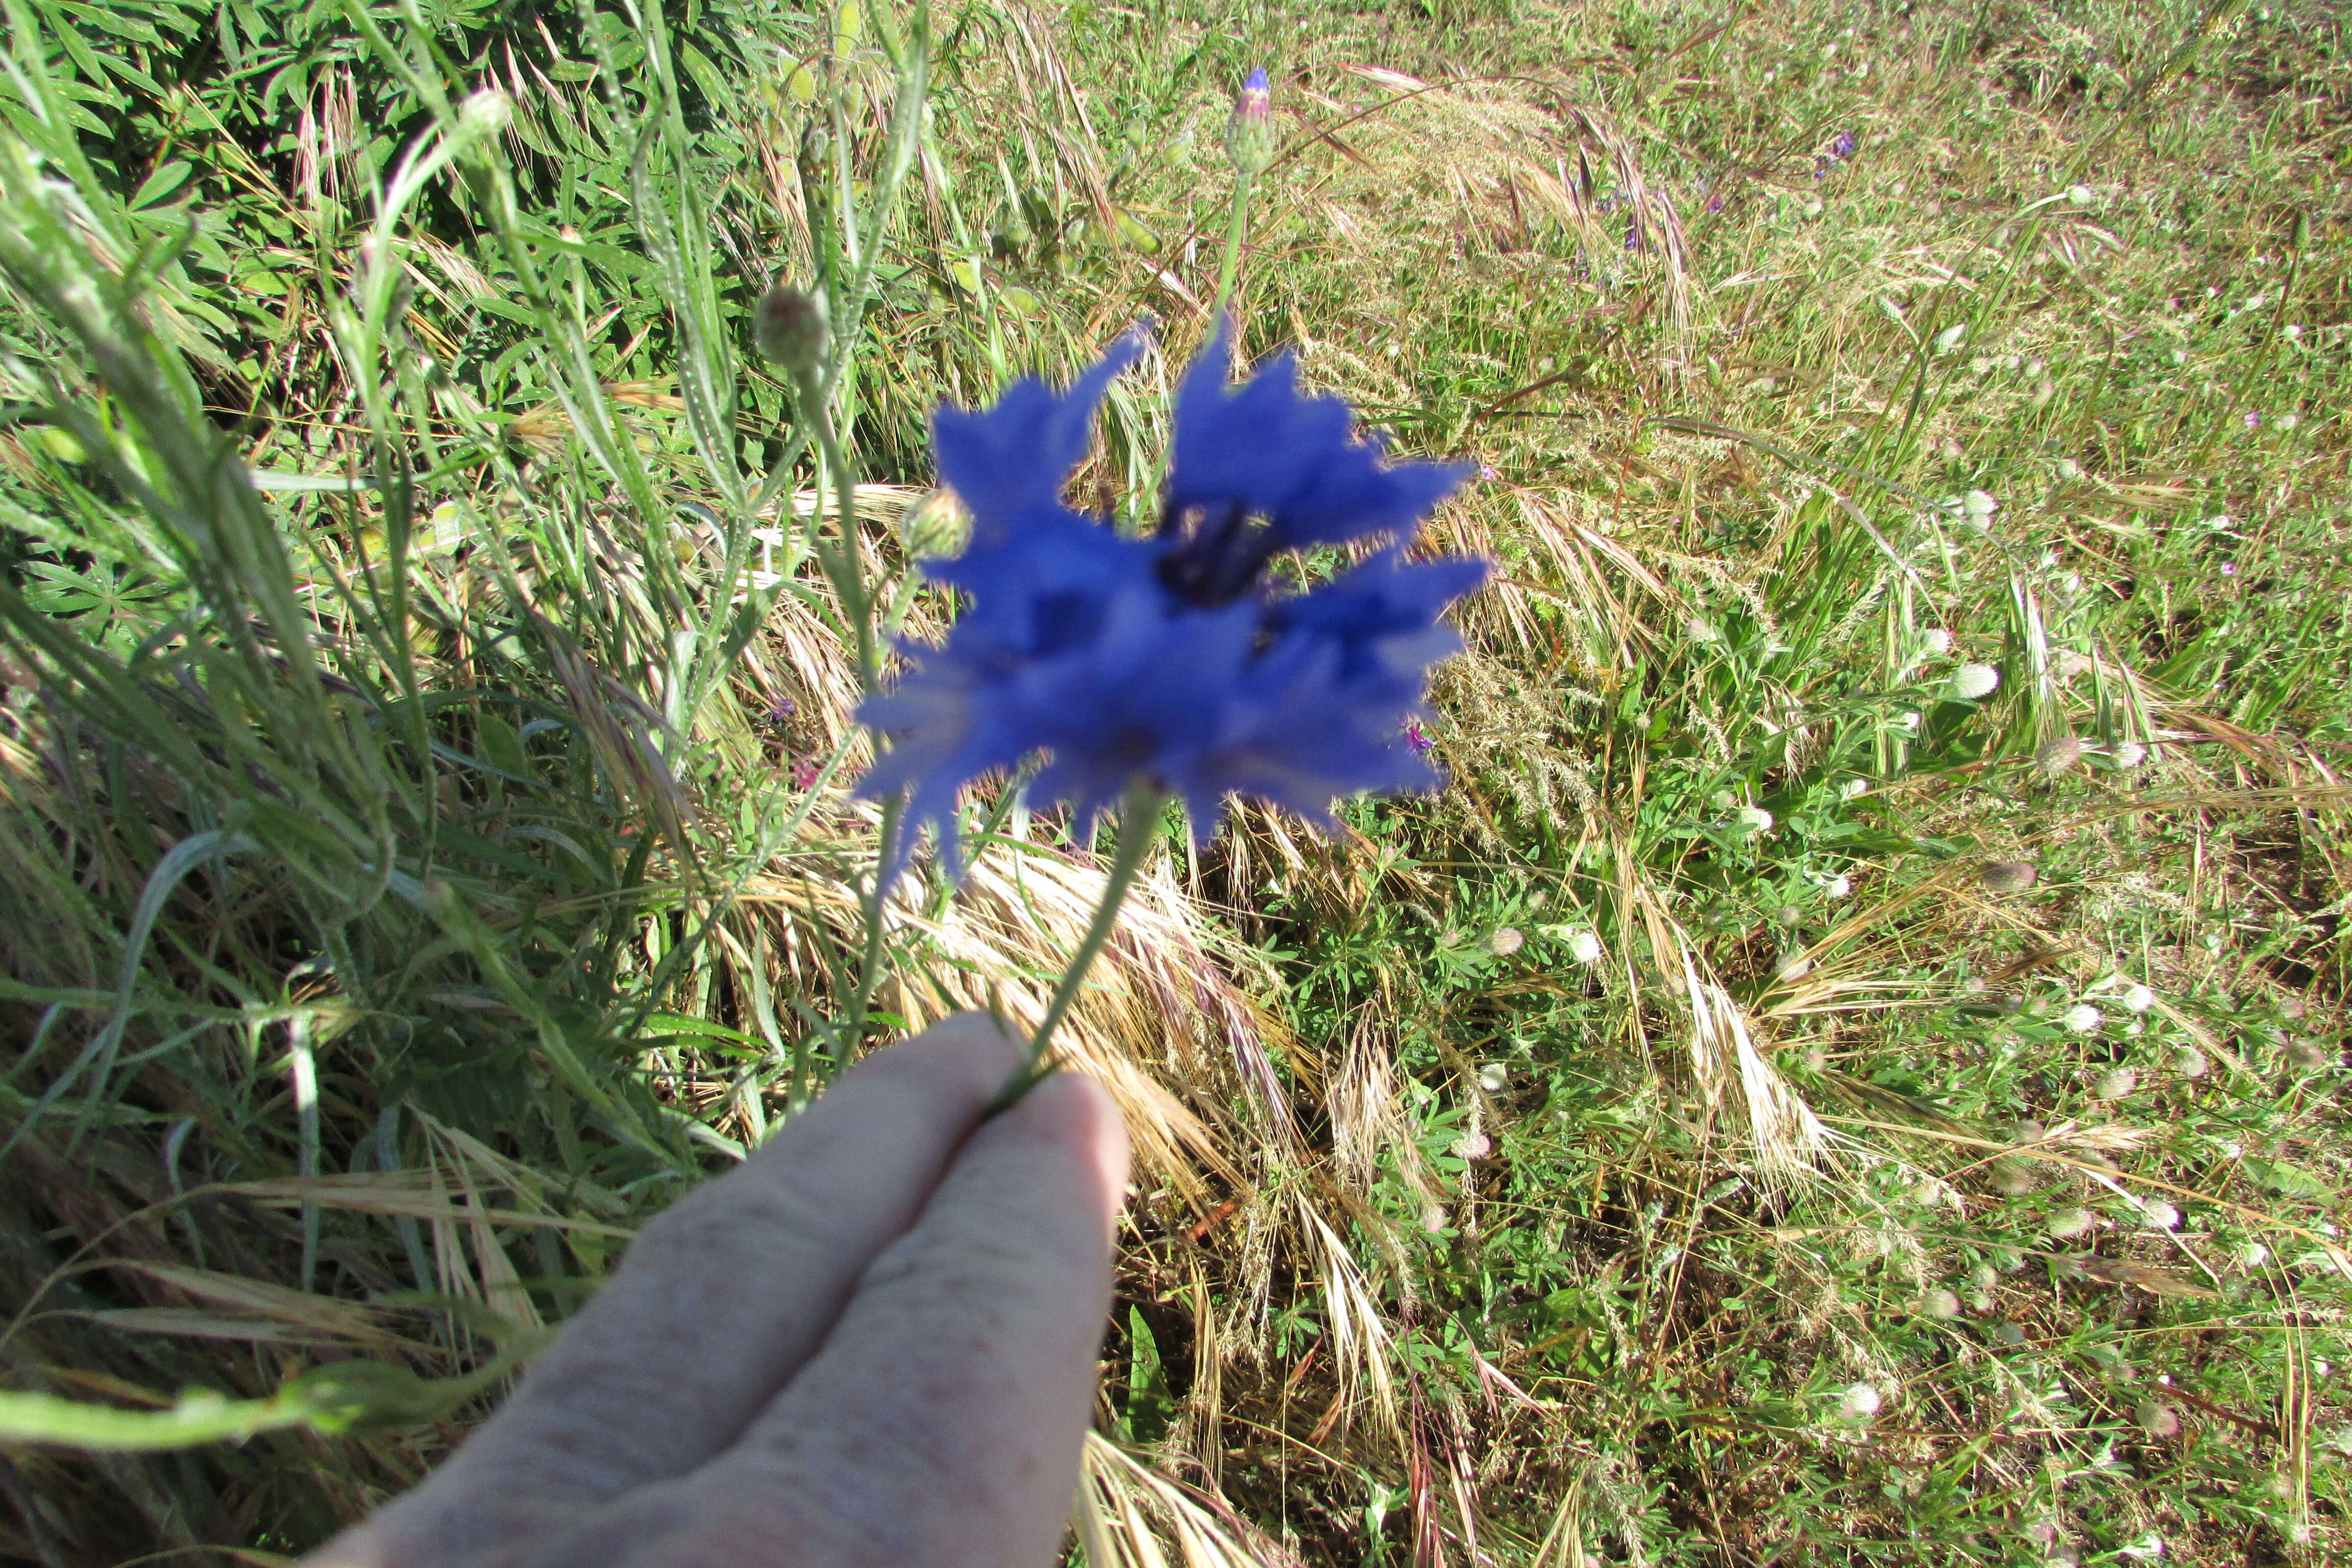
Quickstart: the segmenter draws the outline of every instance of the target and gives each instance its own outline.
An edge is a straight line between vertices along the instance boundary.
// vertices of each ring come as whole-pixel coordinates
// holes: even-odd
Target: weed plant
[[[2344,908],[2347,720],[2346,24],[2325,6],[1507,5],[632,9],[10,0],[0,159],[0,492],[6,1047],[0,1051],[0,1342],[7,1371],[0,1555],[58,1565],[299,1552],[422,1473],[605,1273],[635,1222],[789,1119],[844,1061],[948,1008],[990,1001],[1033,1023],[1105,877],[1095,846],[997,791],[971,809],[982,855],[961,891],[927,866],[877,909],[878,813],[845,793],[866,758],[847,717],[885,629],[935,633],[947,609],[905,567],[953,542],[924,422],[1031,369],[1066,375],[1147,314],[1164,346],[1113,392],[1081,493],[1140,521],[1165,455],[1168,377],[1206,333],[1232,184],[1219,141],[1237,83],[1267,68],[1282,142],[1253,185],[1239,311],[1250,353],[1285,345],[1413,453],[1486,465],[1432,531],[1500,565],[1440,692],[1443,796],[1357,806],[1335,840],[1255,811],[1200,853],[1171,830],[1072,1016],[1068,1044],[1128,1109],[1139,1165],[1073,1552],[1090,1563],[2323,1563],[2347,1550]],[[752,305],[775,279],[826,288],[833,351],[803,388],[750,356]]]

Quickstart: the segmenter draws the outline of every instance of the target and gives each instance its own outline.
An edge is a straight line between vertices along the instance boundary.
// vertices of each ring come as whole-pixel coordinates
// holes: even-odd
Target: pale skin
[[[1073,1497],[1110,1289],[1111,1242],[1129,1165],[1126,1135],[1108,1095],[1089,1079],[1055,1074],[997,1118],[982,1114],[1020,1058],[986,1016],[961,1015],[859,1064],[738,1170],[687,1196],[640,1234],[614,1278],[532,1366],[515,1395],[426,1482],[313,1554],[303,1568],[1039,1568],[1055,1561]]]

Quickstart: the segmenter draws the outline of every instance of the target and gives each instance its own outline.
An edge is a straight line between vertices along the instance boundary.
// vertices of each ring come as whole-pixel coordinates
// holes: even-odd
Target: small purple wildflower
[[[1426,731],[1419,717],[1408,716],[1404,722],[1404,735],[1407,748],[1416,755],[1424,755],[1434,749],[1436,742]]]
[[[779,694],[772,702],[769,709],[769,716],[772,721],[781,724],[797,714],[797,704],[791,696]]]
[[[2244,426],[2250,430],[2257,429],[2261,422],[2261,416],[2258,411],[2248,411],[2243,416]]]
[[[942,407],[933,420],[940,471],[974,518],[966,552],[926,569],[964,596],[964,608],[940,647],[905,648],[914,666],[896,688],[867,699],[859,718],[892,742],[859,786],[870,797],[908,791],[908,831],[885,878],[899,868],[921,825],[933,825],[952,866],[956,796],[968,783],[1043,751],[1049,758],[1029,788],[1038,802],[1067,802],[1082,821],[1099,816],[1137,779],[1185,800],[1196,836],[1206,838],[1233,794],[1276,803],[1328,826],[1335,799],[1356,793],[1428,789],[1438,776],[1400,731],[1398,715],[1421,712],[1428,667],[1461,647],[1439,614],[1485,578],[1482,561],[1402,559],[1422,519],[1469,475],[1467,465],[1385,461],[1379,443],[1359,438],[1344,402],[1299,395],[1295,361],[1284,353],[1239,386],[1228,386],[1231,324],[1221,321],[1216,338],[1184,376],[1176,396],[1172,462],[1155,535],[1133,539],[1060,504],[1061,487],[1085,453],[1090,419],[1109,382],[1140,350],[1130,337],[1058,397],[1034,378],[1019,382],[985,413]],[[1265,569],[1280,552],[1364,542],[1378,546],[1335,579],[1297,595],[1276,595]]]
[[[1856,150],[1857,141],[1855,133],[1849,130],[1841,132],[1832,143],[1831,156],[1835,161],[1842,162],[1851,158]]]
[[[2226,576],[2235,575],[2237,569],[2234,563],[2225,562],[2221,564],[2221,574]]]
[[[804,758],[796,762],[792,768],[790,777],[793,788],[805,793],[814,786],[820,771],[818,763],[813,758]]]
[[[1722,193],[1717,192],[1709,195],[1705,206],[1706,212],[1712,213],[1720,211],[1724,205],[1725,198]]]

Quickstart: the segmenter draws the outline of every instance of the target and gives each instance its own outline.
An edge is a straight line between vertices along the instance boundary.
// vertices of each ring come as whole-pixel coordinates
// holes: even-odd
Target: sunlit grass
[[[869,556],[899,581],[931,404],[1079,364],[1146,314],[1165,351],[1112,394],[1089,500],[1149,516],[1168,373],[1205,331],[1227,184],[1218,138],[1235,82],[1267,65],[1286,141],[1256,190],[1242,290],[1252,352],[1286,345],[1410,449],[1486,466],[1433,531],[1504,568],[1461,617],[1475,651],[1441,682],[1444,797],[1358,807],[1340,842],[1252,813],[1205,855],[1172,840],[1077,1023],[1079,1052],[1122,1092],[1142,1152],[1078,1548],[1104,1561],[1360,1563],[2322,1561],[2346,1548],[2341,967],[2347,637],[2342,24],[2325,14],[2090,6],[1753,12],[1522,6],[976,9],[935,17],[929,119],[890,227],[877,227],[913,17],[738,12],[678,37],[672,89],[643,27],[389,31],[379,47],[265,12],[250,72],[209,55],[210,13],[158,12],[152,40],[20,22],[14,48],[78,89],[6,89],[21,140],[8,212],[79,238],[10,254],[2,521],[11,530],[5,874],[12,897],[5,1289],[25,1385],[100,1398],[197,1384],[257,1398],[301,1367],[358,1354],[447,1382],[577,1304],[635,1219],[790,1115],[845,1057],[953,1005],[1034,1013],[1101,874],[1057,825],[1015,811],[965,896],[924,885],[892,910],[882,983],[860,990],[858,889],[874,817],[851,803],[852,628],[803,547],[820,508],[790,392],[748,357],[741,317],[769,277],[874,276],[839,368]],[[209,1542],[293,1551],[417,1474],[445,1436],[414,1422],[369,1437],[278,1433],[181,1462],[26,1457],[21,1483],[55,1505],[27,1539],[58,1563]],[[402,152],[482,84],[512,113],[380,218]],[[120,309],[37,292],[145,256],[149,357]],[[219,511],[218,439],[272,486]],[[91,53],[191,87],[167,103]]]

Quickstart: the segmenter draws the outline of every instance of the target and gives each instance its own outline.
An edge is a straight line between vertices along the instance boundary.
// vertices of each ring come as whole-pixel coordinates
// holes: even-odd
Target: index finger
[[[859,1063],[738,1170],[688,1194],[638,1235],[617,1274],[533,1366],[515,1397],[466,1444],[453,1462],[385,1517],[387,1524],[470,1514],[471,1531],[484,1528],[484,1511],[557,1511],[690,1470],[726,1447],[822,1343],[873,1259],[910,1226],[992,1098],[1021,1058],[1018,1050],[987,1015],[963,1014]]]

